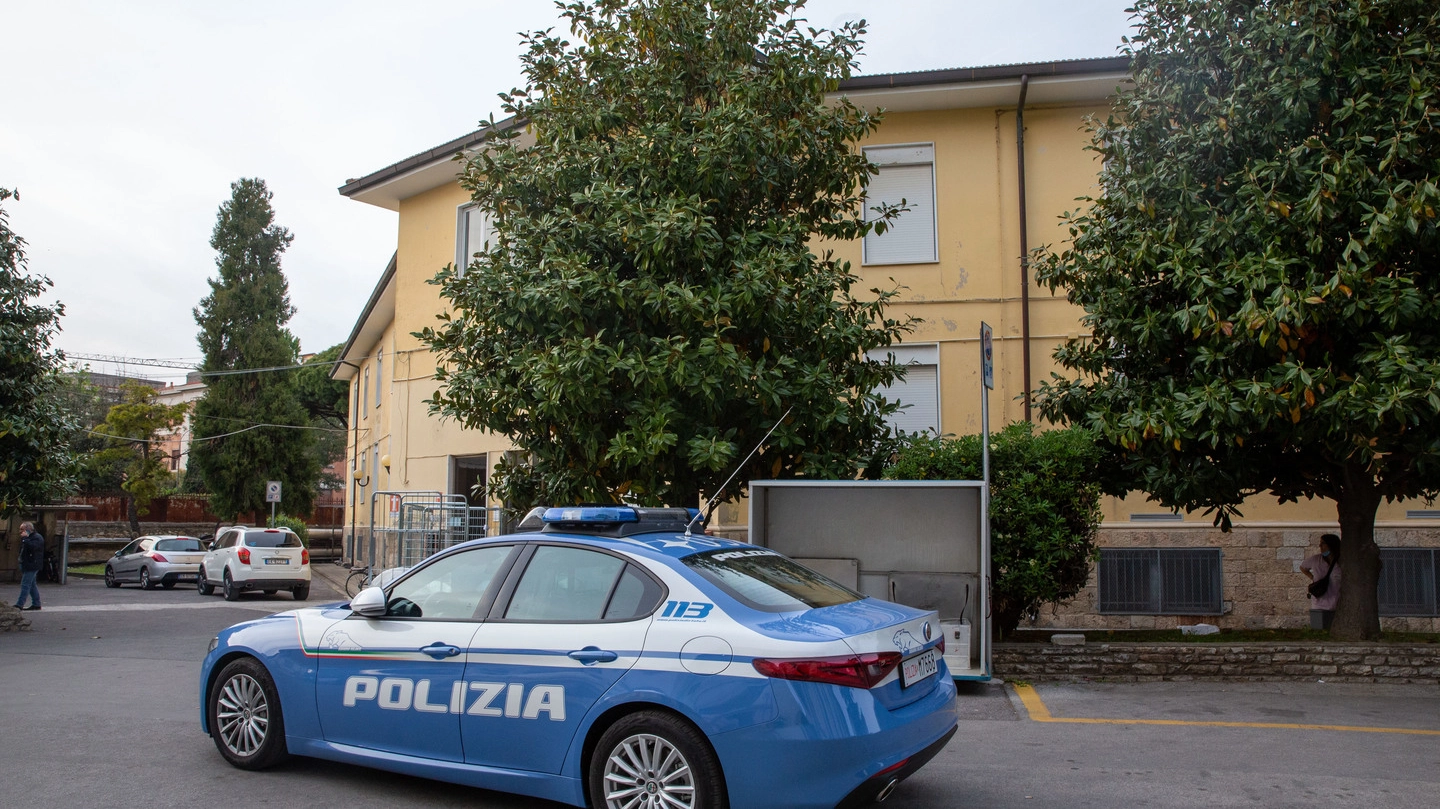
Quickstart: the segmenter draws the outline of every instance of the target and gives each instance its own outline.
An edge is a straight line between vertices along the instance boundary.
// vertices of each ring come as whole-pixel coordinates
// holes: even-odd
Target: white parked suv
[[[220,529],[201,563],[198,573],[197,589],[200,595],[210,595],[218,585],[227,600],[236,601],[244,590],[258,590],[271,594],[283,589],[291,592],[296,601],[308,599],[311,577],[308,551],[294,532],[287,528],[258,528],[243,526],[231,526]]]

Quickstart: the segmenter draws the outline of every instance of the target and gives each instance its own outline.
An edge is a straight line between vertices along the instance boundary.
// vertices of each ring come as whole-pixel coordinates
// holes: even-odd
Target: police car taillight
[[[865,654],[801,659],[755,659],[752,664],[757,671],[763,675],[780,679],[825,683],[858,688],[872,688],[892,672],[900,663],[902,656],[899,652],[878,652]]]

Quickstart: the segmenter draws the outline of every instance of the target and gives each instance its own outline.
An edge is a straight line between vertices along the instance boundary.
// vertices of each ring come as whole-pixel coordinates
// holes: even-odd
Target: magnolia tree
[[[504,109],[525,126],[502,131],[465,163],[462,183],[494,221],[493,237],[467,266],[446,268],[437,279],[452,308],[439,326],[419,334],[443,359],[433,409],[467,426],[511,436],[521,451],[500,465],[493,490],[513,505],[587,501],[687,505],[716,492],[733,470],[742,482],[761,477],[851,477],[889,451],[883,416],[895,407],[874,390],[897,379],[899,367],[867,359],[866,351],[891,344],[909,325],[883,315],[891,291],[856,292],[851,267],[828,252],[829,241],[858,239],[899,212],[887,206],[877,224],[864,221],[863,197],[872,169],[854,144],[877,127],[879,119],[846,101],[825,98],[853,68],[863,26],[817,33],[796,17],[801,4],[782,0],[602,0],[561,4],[573,41],[543,31],[526,37],[522,64],[528,85],[502,97]],[[761,453],[745,459],[773,427]]]
[[[43,304],[36,300],[52,286],[50,279],[28,273],[24,239],[12,230],[4,207],[0,207],[0,516],[8,516],[27,507],[59,499],[73,490],[76,467],[68,442],[75,421],[57,392],[64,355],[52,347],[64,308],[59,304]],[[0,188],[0,205],[16,195],[10,189]]]
[[[1041,259],[1036,277],[1083,307],[1090,337],[1062,345],[1055,357],[1077,376],[1054,379],[1037,394],[1045,415],[1090,427],[1111,454],[1111,491],[1138,487],[1165,506],[1210,510],[1227,530],[1246,497],[1327,498],[1337,506],[1343,541],[1343,577],[1333,635],[1350,639],[1378,637],[1376,511],[1381,501],[1434,496],[1440,489],[1440,186],[1440,7],[1430,0],[1212,2],[1208,0],[1142,0],[1136,4],[1138,30],[1129,45],[1135,87],[1119,96],[1109,120],[1094,123],[1094,149],[1104,160],[1099,191],[1071,221],[1071,246]]]

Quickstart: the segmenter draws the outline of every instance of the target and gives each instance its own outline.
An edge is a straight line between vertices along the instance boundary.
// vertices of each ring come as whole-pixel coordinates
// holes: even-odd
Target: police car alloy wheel
[[[609,728],[601,738],[592,757],[589,775],[592,804],[599,809],[722,809],[727,805],[723,777],[713,752],[700,734],[689,724],[669,714],[655,711],[642,711],[623,718]]]
[[[287,753],[280,704],[275,684],[264,666],[252,658],[245,657],[233,661],[224,668],[212,689],[207,708],[212,737],[222,755],[232,764],[243,769],[264,769],[283,759]]]

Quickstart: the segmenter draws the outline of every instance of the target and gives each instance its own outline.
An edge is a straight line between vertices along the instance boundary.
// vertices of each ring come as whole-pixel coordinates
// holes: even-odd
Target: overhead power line
[[[72,353],[66,352],[66,359],[88,362],[100,362],[118,365],[132,365],[144,367],[159,367],[183,369],[200,373],[204,377],[293,370],[311,367],[331,367],[343,363],[340,360],[304,363],[296,365],[275,366],[244,369],[230,369],[214,371],[196,371],[200,363],[177,360],[134,358],[112,355],[99,355]]]
[[[134,358],[115,355],[100,355],[65,352],[66,359],[90,362],[101,362],[120,365],[133,365],[147,367],[159,367],[195,370],[200,363],[173,359],[160,359]]]

